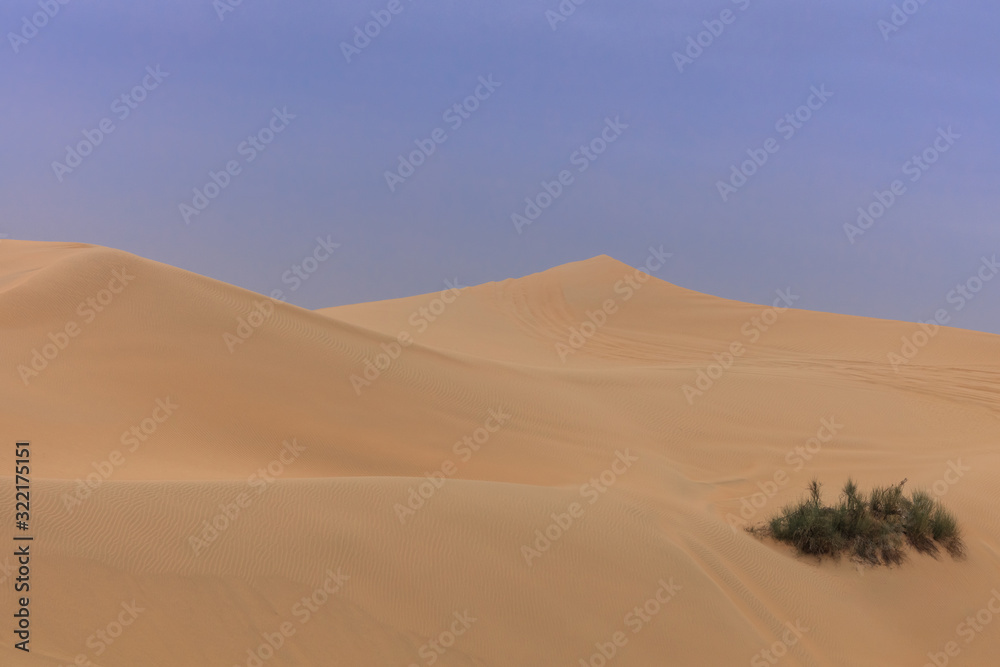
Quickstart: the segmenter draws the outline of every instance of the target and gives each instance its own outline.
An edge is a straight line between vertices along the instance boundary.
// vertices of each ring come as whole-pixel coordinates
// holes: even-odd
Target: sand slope
[[[0,522],[13,526],[13,441],[30,438],[33,450],[32,653],[14,651],[5,620],[0,665],[57,666],[81,659],[102,667],[145,665],[513,665],[601,665],[600,651],[615,652],[610,666],[772,664],[758,654],[779,640],[780,665],[921,665],[952,640],[961,651],[953,664],[989,666],[1000,652],[1000,617],[975,631],[959,624],[986,607],[1000,583],[1000,337],[942,327],[909,362],[894,369],[886,356],[921,328],[912,324],[766,307],[723,300],[650,279],[605,256],[534,275],[450,292],[311,312],[126,253],[85,245],[0,242],[0,390],[4,444],[0,484]],[[970,556],[964,562],[916,556],[897,570],[864,570],[846,562],[817,565],[730,527],[738,513],[759,521],[799,495],[814,475],[833,493],[849,474],[864,486],[894,481],[939,489],[964,526]],[[0,556],[0,610],[11,619],[13,556]],[[724,372],[709,367],[735,343],[743,346]]]

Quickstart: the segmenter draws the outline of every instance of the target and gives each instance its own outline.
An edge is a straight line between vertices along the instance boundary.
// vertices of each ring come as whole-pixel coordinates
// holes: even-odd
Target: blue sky
[[[995,35],[1000,8],[983,0],[960,3],[908,0],[645,2],[588,0],[554,22],[557,0],[468,1],[382,0],[283,3],[247,0],[220,15],[221,0],[173,0],[169,3],[57,1],[35,1],[9,0],[0,8],[3,153],[0,159],[0,232],[10,237],[109,245],[261,292],[284,287],[292,303],[312,308],[438,291],[446,278],[472,284],[522,275],[602,253],[638,265],[654,244],[674,253],[659,277],[689,288],[745,301],[769,302],[774,289],[792,287],[804,308],[914,321],[932,317],[1000,248],[999,42]],[[951,319],[954,326],[1000,333],[1000,285],[991,280]],[[281,275],[312,253],[318,236],[341,245],[294,293]],[[567,171],[572,178],[537,218],[517,231],[511,218]],[[201,190],[232,161],[237,172],[198,215],[181,214]],[[418,142],[435,150],[391,190],[385,178]],[[892,205],[851,243],[844,228],[880,198]],[[379,16],[387,24],[347,61],[342,45]],[[66,164],[68,148],[91,140],[102,140],[70,172],[52,163]],[[718,186],[756,154],[745,182],[721,195]],[[679,69],[677,59],[701,33],[702,49]],[[620,130],[606,147],[599,138],[610,118]],[[799,112],[794,134],[776,122]],[[461,126],[446,110],[465,103]],[[602,154],[576,152],[593,141]],[[263,151],[244,143],[255,134]],[[925,151],[934,164],[915,165]],[[811,90],[831,93],[822,104]]]

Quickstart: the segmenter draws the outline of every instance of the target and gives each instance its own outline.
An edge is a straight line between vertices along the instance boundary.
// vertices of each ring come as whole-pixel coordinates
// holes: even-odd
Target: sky
[[[953,326],[1000,333],[1000,279],[992,259],[1000,252],[1000,135],[999,6],[985,0],[949,3],[938,0],[719,0],[669,3],[628,0],[507,0],[503,2],[406,0],[268,1],[6,0],[0,8],[0,125],[0,234],[13,239],[84,242],[114,247],[262,293],[281,288],[290,302],[310,309],[439,291],[448,280],[470,285],[520,276],[604,253],[636,266],[659,246],[673,255],[656,276],[687,288],[752,303],[770,303],[777,289],[792,289],[801,308],[909,321],[926,320],[945,308]]]

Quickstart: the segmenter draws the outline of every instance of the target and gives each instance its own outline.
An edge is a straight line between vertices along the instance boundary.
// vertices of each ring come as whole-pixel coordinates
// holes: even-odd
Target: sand
[[[0,592],[0,665],[47,666],[400,665],[482,666],[821,665],[993,665],[1000,651],[1000,595],[1000,336],[943,327],[922,333],[920,325],[734,302],[674,286],[603,255],[517,279],[395,300],[310,311],[126,253],[96,246],[0,241],[0,293],[2,430]],[[741,530],[800,497],[813,476],[823,482],[830,501],[849,474],[864,487],[907,479],[908,488],[931,488],[960,519],[969,553],[964,562],[914,554],[899,568],[866,569],[848,561],[818,563]],[[31,441],[31,653],[15,650],[14,442]]]

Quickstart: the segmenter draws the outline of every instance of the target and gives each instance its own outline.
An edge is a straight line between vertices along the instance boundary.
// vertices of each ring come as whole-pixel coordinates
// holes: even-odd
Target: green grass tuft
[[[809,497],[794,505],[787,506],[765,525],[749,528],[751,533],[794,545],[800,552],[821,558],[825,556],[836,558],[845,553],[855,560],[873,565],[890,565],[903,563],[907,543],[921,553],[937,554],[940,546],[955,558],[964,557],[965,549],[955,517],[925,491],[914,491],[908,498],[902,491],[905,480],[896,485],[874,488],[866,497],[851,478],[845,484],[836,505],[825,506],[822,501],[821,484],[815,479],[808,484]]]

